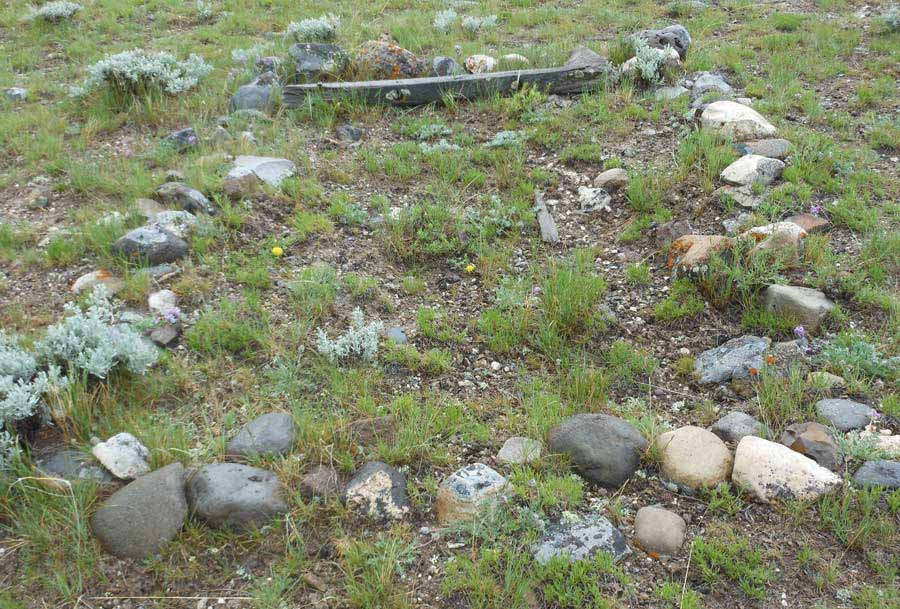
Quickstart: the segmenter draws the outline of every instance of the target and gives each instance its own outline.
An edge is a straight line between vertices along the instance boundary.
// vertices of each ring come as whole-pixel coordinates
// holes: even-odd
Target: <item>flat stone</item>
[[[223,189],[226,195],[232,200],[239,200],[253,197],[261,191],[261,184],[260,180],[252,170],[246,167],[233,167],[228,173],[223,180]]]
[[[739,443],[736,451],[732,479],[734,483],[751,493],[755,500],[766,503],[789,500],[812,501],[837,489],[841,483],[841,478],[829,470],[819,465],[814,461],[783,445],[752,436],[746,436]]]
[[[203,213],[214,215],[217,211],[215,207],[203,193],[179,181],[172,181],[161,185],[156,191],[156,195],[164,204],[178,207],[193,214]]]
[[[729,96],[734,93],[733,89],[722,75],[709,72],[700,72],[694,76],[691,93],[694,98],[698,98],[709,93],[715,93],[720,95]]]
[[[847,399],[823,399],[816,403],[816,411],[818,416],[828,421],[833,427],[842,432],[865,428],[871,421],[875,411],[870,406]]]
[[[647,553],[653,553],[663,555],[676,555],[683,545],[686,529],[686,523],[682,517],[668,510],[654,506],[645,506],[638,510],[635,519],[635,544]]]
[[[776,159],[783,160],[788,156],[791,146],[789,140],[778,138],[767,139],[753,140],[736,144],[735,147],[741,154],[751,154]]]
[[[834,471],[841,464],[838,448],[830,431],[827,427],[815,422],[806,422],[791,425],[786,428],[780,439],[781,443],[795,451],[814,460],[821,466]]]
[[[507,439],[496,456],[497,461],[513,465],[520,465],[534,462],[540,459],[542,451],[542,445],[540,441],[531,438],[514,436]]]
[[[731,248],[734,242],[730,237],[716,235],[684,235],[673,242],[670,248],[668,260],[669,268],[687,271],[694,271],[707,264],[714,253],[721,252]]]
[[[265,524],[277,515],[287,512],[289,507],[283,497],[283,488],[276,475],[266,470],[235,463],[216,463],[203,466],[189,475],[186,485],[186,494],[191,513],[200,520],[214,528],[231,527],[240,530],[256,528]]]
[[[611,200],[611,196],[602,188],[592,188],[581,186],[578,189],[580,208],[581,212],[596,212],[600,211],[611,212],[612,210],[610,206]]]
[[[80,276],[69,289],[74,294],[78,294],[88,291],[92,291],[95,287],[103,285],[109,295],[113,295],[120,291],[124,286],[124,281],[113,275],[107,270],[103,269],[99,269]]]
[[[106,441],[96,444],[92,449],[92,453],[99,462],[116,477],[122,479],[134,479],[147,473],[151,470],[148,462],[149,456],[149,450],[130,433],[123,432],[113,436]]]
[[[44,475],[71,482],[76,482],[88,480],[103,484],[108,484],[114,482],[115,478],[105,469],[90,459],[83,453],[75,450],[65,449],[43,455],[36,460],[36,468]],[[54,484],[50,485],[63,491],[68,490],[64,484]]]
[[[733,459],[731,453],[719,437],[706,429],[687,425],[674,431],[662,434],[658,440],[658,445],[661,450],[661,470],[664,476],[681,487],[692,491],[704,488],[712,488],[730,478]]]
[[[22,102],[27,101],[28,97],[28,90],[24,88],[18,87],[11,87],[4,90],[4,95],[7,100],[13,102]]]
[[[766,288],[763,299],[766,310],[783,318],[794,319],[807,330],[812,332],[816,331],[834,307],[834,303],[826,297],[824,293],[815,289],[796,286],[777,285],[773,284]]]
[[[475,74],[479,74],[493,72],[496,68],[497,64],[496,59],[490,56],[481,54],[476,54],[466,58],[464,64],[468,72]]]
[[[365,516],[381,521],[400,519],[408,514],[410,506],[406,488],[406,478],[401,472],[382,462],[375,461],[368,463],[358,470],[349,482],[344,492],[344,501],[348,507]]]
[[[579,414],[568,418],[549,432],[549,448],[552,453],[565,454],[570,458],[579,474],[590,481],[608,488],[618,488],[639,468],[641,456],[649,444],[639,431],[622,419],[604,414]]]
[[[853,482],[858,486],[866,488],[877,487],[882,487],[891,490],[895,490],[900,488],[900,462],[889,461],[885,460],[875,460],[866,462],[853,476]]]
[[[283,181],[287,178],[295,175],[297,169],[295,163],[287,159],[279,158],[248,156],[238,156],[234,162],[236,167],[243,167],[251,170],[259,179],[273,187],[280,187]]]
[[[232,457],[242,457],[246,458],[258,456],[283,455],[291,451],[296,441],[296,430],[292,415],[284,412],[272,412],[261,416],[243,426],[227,446],[226,455]]]
[[[638,38],[644,40],[650,47],[655,48],[663,49],[667,47],[675,49],[682,60],[686,57],[691,42],[691,38],[686,28],[678,24],[675,24],[664,28],[653,30],[646,30],[633,34],[634,38]]]
[[[230,108],[232,112],[249,110],[264,111],[268,108],[271,102],[271,86],[266,86],[253,84],[249,84],[240,87],[231,98],[230,103]]]
[[[669,86],[658,87],[654,92],[654,96],[657,101],[666,101],[676,99],[685,95],[689,92],[687,88],[679,85]]]
[[[754,239],[757,243],[751,251],[751,255],[768,254],[792,261],[798,259],[802,243],[807,234],[800,226],[791,222],[778,222],[770,224],[751,228],[740,236],[744,238],[749,237]]]
[[[151,265],[175,261],[184,257],[188,251],[188,245],[184,240],[164,230],[158,226],[151,225],[137,228],[127,233],[113,244],[112,253],[132,260],[136,260]]]
[[[184,467],[179,463],[174,463],[141,477],[115,492],[96,510],[91,518],[92,531],[106,551],[118,557],[140,559],[156,554],[178,534],[182,527],[187,514],[187,505],[183,487]]]
[[[739,186],[768,185],[774,182],[781,174],[785,166],[784,162],[777,159],[773,159],[757,155],[750,154],[739,158],[723,170],[720,176],[723,181]]]
[[[714,194],[719,201],[726,202],[729,200],[733,201],[743,208],[751,209],[755,209],[764,202],[765,193],[758,194],[752,186],[742,186],[724,185],[714,191]]]
[[[785,220],[787,222],[791,222],[799,226],[808,233],[816,233],[825,231],[830,225],[829,219],[808,213],[802,213],[790,217]]]
[[[752,108],[729,100],[723,100],[711,103],[704,110],[701,116],[701,123],[703,127],[720,133],[739,141],[763,139],[776,135],[776,128]]]
[[[327,465],[321,464],[316,466],[301,478],[299,487],[301,496],[307,499],[311,499],[320,498],[326,500],[339,496],[341,491],[340,477],[336,469]]]
[[[609,60],[586,46],[580,45],[571,52],[569,57],[563,67],[569,69],[590,69],[599,72],[612,71],[612,67]]]
[[[168,288],[151,293],[148,299],[148,306],[149,310],[159,316],[163,316],[171,310],[177,308],[178,300],[177,294]]]
[[[164,323],[152,329],[149,335],[151,341],[158,346],[163,347],[167,347],[173,343],[178,337],[180,334],[180,328],[174,324],[168,323]]]
[[[442,483],[438,490],[435,507],[439,524],[445,525],[461,521],[471,521],[479,515],[491,510],[508,495],[510,488],[508,481],[496,471],[484,464],[474,463],[463,467],[455,472]]]
[[[744,380],[751,377],[751,369],[762,370],[764,363],[764,354],[771,344],[771,340],[765,337],[759,337],[747,335],[732,339],[721,345],[703,352],[695,360],[695,373],[700,384],[720,384],[735,380]]]
[[[540,564],[545,564],[555,557],[566,557],[571,561],[590,560],[602,551],[610,554],[617,562],[631,553],[624,536],[608,519],[599,515],[590,515],[576,522],[563,522],[548,528],[542,540],[532,547],[534,559]]]
[[[315,43],[301,43],[292,45],[289,49],[290,56],[294,59],[296,67],[296,73],[302,80],[309,81],[319,79],[325,76],[337,76],[343,73],[347,68],[349,61],[347,54],[339,47],[333,44]]]
[[[717,421],[711,426],[710,431],[726,442],[737,444],[742,438],[749,435],[756,436],[760,436],[766,427],[751,415],[738,411],[732,411]]]
[[[601,173],[595,178],[593,184],[595,187],[604,189],[611,194],[627,187],[629,180],[628,174],[626,170],[621,168],[612,168]]]

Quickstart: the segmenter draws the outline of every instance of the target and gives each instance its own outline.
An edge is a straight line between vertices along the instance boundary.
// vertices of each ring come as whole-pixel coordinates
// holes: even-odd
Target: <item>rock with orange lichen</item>
[[[668,261],[669,268],[674,269],[692,271],[703,265],[708,263],[713,253],[731,248],[734,244],[734,239],[725,236],[713,235],[685,235],[675,240],[670,249]]]
[[[361,46],[353,63],[354,71],[358,74],[364,75],[376,79],[389,80],[393,79],[412,78],[422,75],[427,71],[428,66],[413,53],[403,48],[389,37],[385,36],[378,40],[365,42]]]
[[[750,237],[757,243],[751,251],[751,255],[767,254],[788,261],[796,261],[799,257],[802,245],[802,239],[806,238],[808,234],[801,226],[792,222],[783,221],[752,228],[742,234],[742,237]]]

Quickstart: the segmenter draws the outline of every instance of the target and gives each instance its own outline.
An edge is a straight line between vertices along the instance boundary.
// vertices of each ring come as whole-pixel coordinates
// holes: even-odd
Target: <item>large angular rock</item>
[[[738,186],[768,185],[774,182],[781,174],[785,166],[783,161],[752,154],[741,157],[724,169],[720,176],[722,180],[730,184]]]
[[[551,452],[565,454],[571,459],[578,473],[588,480],[605,487],[618,488],[639,468],[641,456],[648,446],[647,441],[640,432],[624,420],[604,414],[578,414],[567,419],[549,432],[549,447]]]
[[[643,40],[651,47],[661,49],[668,47],[675,49],[682,60],[686,57],[687,52],[691,43],[691,38],[686,28],[678,24],[675,24],[664,28],[655,30],[645,30],[633,35],[634,37]]]
[[[480,514],[490,511],[509,493],[510,485],[505,478],[487,465],[475,463],[457,470],[440,485],[436,500],[436,510],[439,523],[444,525],[460,521],[471,521]]]
[[[686,523],[682,517],[668,510],[654,506],[646,506],[638,510],[635,519],[635,545],[648,553],[654,553],[664,555],[674,555],[680,550],[683,544],[686,530]]]
[[[695,271],[700,267],[707,264],[714,253],[721,252],[731,248],[734,244],[734,240],[726,236],[712,235],[684,235],[673,242],[670,248],[668,263],[670,269],[689,271]]]
[[[749,491],[757,501],[767,503],[783,500],[812,501],[838,488],[842,479],[834,473],[806,457],[781,444],[748,435],[740,441],[736,451],[732,479],[734,483]]]
[[[167,182],[159,187],[156,192],[157,197],[166,205],[175,206],[179,207],[183,210],[193,214],[202,213],[213,215],[217,212],[215,207],[203,193],[181,182]]]
[[[283,455],[291,451],[296,440],[296,431],[292,414],[281,412],[273,412],[260,416],[242,427],[228,445],[226,451],[226,456],[247,458],[257,456]]]
[[[761,370],[764,365],[764,355],[772,341],[766,337],[758,337],[748,335],[732,339],[717,347],[703,352],[695,359],[695,372],[701,384],[720,384],[735,380],[745,380],[751,377],[751,370]]]
[[[876,487],[883,487],[890,490],[900,489],[900,462],[881,460],[867,461],[853,476],[853,482],[858,486],[867,488]]]
[[[92,449],[92,453],[99,462],[116,477],[122,479],[133,479],[150,472],[150,467],[148,462],[149,450],[130,433],[124,432],[110,437],[107,441],[96,444]]]
[[[236,463],[216,463],[203,466],[190,475],[186,484],[186,494],[191,513],[202,521],[215,528],[228,526],[241,530],[252,529],[263,525],[279,514],[288,511],[288,505],[283,497],[283,488],[276,475],[266,470]]]
[[[764,303],[766,310],[779,316],[794,319],[808,331],[816,331],[834,307],[834,303],[826,297],[824,293],[815,289],[795,286],[777,285],[768,285],[764,295]]]
[[[137,261],[152,265],[176,261],[184,257],[188,251],[188,245],[184,240],[165,230],[160,225],[150,225],[137,228],[125,234],[114,243],[111,250],[114,255],[121,256],[133,261]]]
[[[369,74],[375,79],[392,79],[413,78],[427,72],[427,64],[418,58],[411,52],[401,47],[394,41],[386,37],[379,40],[369,41],[362,44],[353,63],[355,71],[362,74]]]
[[[183,487],[184,467],[179,463],[174,463],[138,478],[112,495],[96,510],[91,519],[91,529],[106,551],[118,557],[140,559],[157,553],[176,536],[182,527],[188,510]]]
[[[262,85],[253,84],[249,84],[240,87],[231,98],[230,103],[231,112],[246,110],[264,111],[267,110],[271,102],[271,87]]]
[[[825,419],[839,431],[844,432],[864,428],[870,423],[875,412],[870,406],[847,399],[824,399],[816,402],[816,411],[818,416]]]
[[[351,508],[365,516],[383,521],[400,519],[407,515],[410,509],[410,505],[406,488],[406,478],[402,473],[386,464],[378,461],[368,463],[358,470],[348,484],[344,492],[344,502]]]
[[[738,411],[732,411],[718,420],[711,426],[710,431],[726,442],[737,443],[745,436],[760,436],[765,429],[763,424],[753,417],[745,413]]]
[[[705,487],[712,488],[728,480],[731,474],[733,459],[730,451],[718,436],[703,428],[691,426],[687,426],[662,434],[657,441],[661,451],[661,471],[667,479],[690,490],[697,490]]]
[[[541,541],[533,547],[533,558],[540,564],[544,564],[556,557],[564,556],[573,561],[591,559],[601,552],[609,553],[617,561],[631,553],[624,536],[609,520],[602,516],[594,515],[575,522],[562,522],[548,529]]]
[[[829,429],[815,421],[789,425],[783,433],[780,439],[781,443],[795,451],[812,459],[825,468],[835,471],[841,463],[838,447]]]
[[[349,60],[345,52],[339,47],[333,44],[315,43],[300,43],[290,46],[289,53],[295,62],[297,75],[303,80],[309,81],[319,79],[324,76],[338,76],[346,70]]]
[[[724,100],[711,103],[704,110],[701,116],[701,123],[703,127],[720,133],[739,141],[768,138],[776,134],[777,129],[757,112],[751,108],[733,101]]]
[[[280,187],[283,181],[287,178],[296,174],[296,166],[294,162],[287,159],[266,157],[248,156],[238,156],[234,162],[235,168],[246,168],[253,172],[259,179],[273,187]]]
[[[802,213],[787,218],[785,221],[796,224],[809,234],[821,232],[825,231],[830,225],[829,219],[809,213]]]

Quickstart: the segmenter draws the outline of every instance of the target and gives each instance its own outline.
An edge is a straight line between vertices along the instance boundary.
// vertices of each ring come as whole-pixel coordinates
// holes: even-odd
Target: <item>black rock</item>
[[[163,138],[162,143],[173,148],[180,153],[196,147],[200,142],[199,138],[193,128],[186,128],[172,133]]]
[[[250,84],[240,87],[230,100],[231,112],[242,110],[256,110],[263,111],[268,108],[271,100],[271,88],[268,86]]]
[[[266,470],[235,463],[217,463],[204,466],[190,475],[186,485],[187,500],[192,514],[212,527],[231,527],[243,530],[261,526],[277,515],[288,511],[288,506],[282,496],[283,488],[276,475]]]
[[[289,413],[281,412],[275,412],[264,414],[242,427],[229,444],[226,451],[227,456],[247,457],[273,455],[280,455],[290,452],[296,439],[296,432],[293,417]]]
[[[557,557],[565,557],[572,561],[591,559],[600,552],[607,552],[617,561],[631,553],[624,536],[609,520],[602,516],[594,515],[573,523],[563,523],[550,527],[541,541],[532,548],[535,560],[540,564],[544,564]]]
[[[564,454],[570,457],[580,475],[592,482],[608,488],[618,488],[638,469],[642,453],[646,450],[648,443],[639,431],[624,420],[604,414],[581,414],[570,417],[549,432],[549,445],[551,452]]]
[[[325,75],[339,75],[346,69],[348,62],[348,57],[340,47],[331,44],[317,43],[300,43],[290,46],[289,53],[295,62],[297,76],[302,80],[316,80]]]
[[[406,478],[401,472],[382,462],[369,462],[358,470],[349,482],[344,492],[344,501],[347,505],[363,515],[382,521],[402,518],[410,511],[410,504],[406,488]]]
[[[650,47],[662,49],[669,46],[675,49],[678,53],[681,59],[684,60],[691,42],[691,38],[687,30],[681,25],[675,24],[659,30],[645,30],[634,34],[635,38],[643,39]]]
[[[853,481],[856,485],[867,488],[874,487],[883,487],[891,490],[900,488],[900,462],[889,461],[885,460],[867,461],[853,476]]]
[[[132,230],[115,242],[112,247],[112,254],[151,265],[155,265],[175,261],[184,257],[188,251],[188,244],[180,238],[166,231],[157,225],[149,225]]]
[[[177,206],[184,210],[193,214],[204,213],[211,215],[215,214],[217,210],[213,203],[199,191],[179,181],[172,181],[162,185],[157,189],[156,194],[162,203],[173,206]]]

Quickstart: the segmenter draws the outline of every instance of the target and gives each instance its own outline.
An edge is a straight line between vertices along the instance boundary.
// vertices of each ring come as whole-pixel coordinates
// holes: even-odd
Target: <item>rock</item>
[[[354,143],[361,141],[365,134],[365,130],[356,126],[348,124],[345,124],[338,127],[335,131],[335,135],[339,141]]]
[[[606,71],[613,72],[612,67],[610,63],[606,58],[587,47],[580,45],[572,51],[564,66],[567,69],[587,69],[600,72]]]
[[[230,108],[232,112],[244,110],[252,110],[263,111],[267,110],[271,102],[271,87],[267,86],[252,84],[248,84],[240,87],[231,98],[230,103]]]
[[[500,57],[500,62],[506,65],[513,67],[516,65],[522,66],[526,66],[530,65],[530,60],[526,57],[520,54],[514,53],[506,54]]]
[[[691,38],[687,30],[679,24],[675,24],[662,29],[654,30],[644,30],[634,35],[635,38],[643,39],[650,47],[662,49],[669,47],[673,48],[678,54],[681,60],[685,58],[691,42]]]
[[[717,235],[685,235],[675,240],[671,245],[668,260],[668,264],[671,269],[694,271],[700,267],[707,264],[714,253],[723,251],[732,247],[734,242],[731,238]]]
[[[507,439],[496,456],[497,461],[513,465],[520,465],[534,462],[540,459],[542,451],[542,445],[540,441],[525,437],[514,436]]]
[[[92,453],[99,462],[116,477],[122,479],[134,479],[151,471],[148,461],[150,451],[130,433],[123,432],[113,436],[106,441],[96,444],[92,449]]]
[[[686,529],[686,523],[682,517],[668,510],[654,506],[645,506],[638,510],[635,519],[635,539],[636,545],[646,552],[664,555],[676,555],[683,545]]]
[[[738,411],[732,411],[717,421],[711,426],[710,431],[726,442],[737,443],[745,436],[760,436],[764,431],[764,425],[753,417],[745,413]]]
[[[119,278],[114,276],[108,271],[104,269],[99,269],[80,276],[69,289],[74,294],[79,294],[86,291],[91,291],[96,287],[100,285],[105,287],[109,295],[114,295],[124,287],[124,281]]]
[[[805,231],[810,234],[825,231],[830,225],[829,220],[823,217],[807,213],[802,213],[788,218],[784,221],[793,223],[799,226]]]
[[[890,431],[885,429],[879,430],[883,433],[866,429],[858,434],[859,438],[876,449],[884,452],[890,459],[900,459],[900,435],[884,435],[883,432]]]
[[[321,464],[316,466],[309,472],[302,477],[299,486],[301,496],[307,499],[321,498],[326,500],[338,496],[341,490],[339,474],[335,468]]]
[[[432,71],[435,76],[450,76],[464,74],[465,70],[452,58],[443,56],[436,56],[432,62]]]
[[[177,339],[180,333],[180,329],[177,325],[170,323],[164,323],[154,328],[153,328],[149,335],[151,341],[158,346],[163,347],[167,347]]]
[[[827,391],[837,391],[845,389],[847,384],[844,378],[825,371],[815,371],[809,373],[806,378],[807,384],[816,389],[823,389]]]
[[[600,173],[594,180],[593,185],[598,188],[601,188],[610,193],[613,193],[627,187],[629,180],[627,170],[620,168],[613,168]]]
[[[491,56],[480,54],[476,54],[466,58],[464,64],[469,73],[478,74],[493,72],[496,68],[497,61]]]
[[[226,455],[232,457],[247,457],[281,455],[291,452],[296,440],[296,432],[293,415],[283,412],[273,412],[262,415],[242,427],[228,445]]]
[[[703,488],[712,488],[729,479],[733,461],[732,456],[726,445],[717,435],[700,427],[686,426],[671,432],[664,433],[657,441],[661,451],[661,471],[666,478],[682,487],[692,490]]]
[[[178,207],[193,214],[204,213],[211,215],[216,214],[216,208],[201,192],[179,181],[175,181],[165,183],[157,189],[156,194],[164,204]]]
[[[36,468],[41,472],[40,476],[45,475],[71,482],[89,480],[104,484],[114,482],[114,478],[108,471],[91,460],[84,453],[74,450],[65,449],[43,455],[36,460]],[[50,485],[64,491],[68,490],[64,484],[54,484]]]
[[[744,238],[752,237],[757,243],[751,251],[751,255],[768,254],[787,260],[795,260],[799,257],[802,241],[808,234],[799,226],[790,222],[778,222],[772,224],[751,228],[740,236]]]
[[[598,515],[592,515],[573,523],[561,523],[549,528],[540,542],[533,547],[533,558],[540,564],[545,564],[555,557],[564,556],[573,561],[591,559],[601,552],[609,553],[617,561],[630,554],[624,535],[605,517]]]
[[[267,86],[276,85],[276,87],[279,83],[279,79],[277,74],[273,71],[265,71],[257,76],[250,84]]]
[[[691,89],[692,97],[697,98],[701,97],[709,93],[713,93],[721,95],[728,96],[733,93],[733,89],[722,75],[708,72],[701,72],[693,77],[693,84]]]
[[[399,345],[403,345],[408,343],[408,339],[406,334],[402,328],[396,327],[391,327],[386,330],[385,335],[386,339],[395,343]]]
[[[357,73],[371,75],[373,79],[391,79],[414,78],[425,72],[423,64],[412,52],[399,46],[396,42],[384,36],[381,40],[365,42],[360,48],[354,63],[354,68]]]
[[[722,223],[723,227],[729,236],[733,236],[743,231],[745,228],[752,220],[752,215],[745,212],[743,212],[734,218],[724,220]]]
[[[253,197],[261,191],[261,187],[260,180],[252,170],[246,167],[233,167],[224,178],[223,183],[223,189],[226,195],[232,200],[240,200]]]
[[[783,318],[793,319],[807,331],[816,331],[834,307],[834,303],[827,298],[824,293],[818,290],[804,287],[780,285],[773,284],[767,287],[764,294],[764,305],[766,310]]]
[[[143,269],[151,278],[161,281],[175,276],[180,273],[181,269],[177,266],[170,264],[161,264]]]
[[[4,94],[7,101],[14,102],[22,102],[27,101],[28,97],[28,90],[24,88],[18,87],[12,87],[5,89]]]
[[[187,499],[191,513],[202,521],[215,528],[228,526],[241,530],[251,529],[261,526],[277,515],[288,511],[289,507],[282,495],[282,486],[275,474],[266,470],[236,463],[215,463],[201,467],[190,475],[185,486]]]
[[[113,254],[152,265],[175,261],[184,257],[188,251],[188,244],[180,238],[155,225],[151,225],[138,228],[128,232],[114,243],[111,249]]]
[[[135,201],[134,209],[148,220],[152,221],[158,213],[165,211],[165,208],[154,200],[144,198],[140,198]]]
[[[766,363],[767,373],[779,376],[786,379],[790,377],[795,369],[801,376],[808,371],[808,363],[807,351],[809,344],[805,337],[797,340],[778,342],[772,344],[766,357]]]
[[[717,189],[713,193],[719,201],[726,203],[730,200],[745,208],[754,209],[763,203],[764,199],[764,195],[758,194],[753,186],[738,186],[726,185]]]
[[[311,81],[319,79],[324,76],[340,76],[346,69],[350,60],[341,48],[333,44],[315,43],[299,43],[292,45],[289,49],[289,53],[295,62],[297,76],[304,81]]]
[[[758,502],[770,503],[780,500],[789,500],[812,501],[838,488],[841,483],[841,478],[829,470],[819,465],[812,460],[780,444],[752,436],[746,436],[739,443],[736,451],[732,479],[734,483],[749,491]]]
[[[510,485],[504,477],[488,466],[480,463],[475,463],[459,469],[445,480],[438,489],[435,507],[439,524],[445,525],[460,521],[471,521],[481,514],[492,509],[509,494]]]
[[[812,459],[823,467],[833,471],[841,464],[838,452],[838,447],[828,428],[816,422],[807,422],[789,425],[783,433],[780,440],[782,444],[803,455]]]
[[[275,188],[280,187],[283,181],[287,178],[296,174],[296,166],[294,162],[287,159],[279,158],[248,156],[238,156],[234,162],[236,168],[245,168],[250,170],[261,180],[267,184]]]
[[[768,138],[776,134],[776,128],[752,108],[732,101],[724,100],[711,103],[703,111],[701,117],[701,123],[703,127],[715,131],[739,141]]]
[[[172,169],[166,171],[165,178],[165,183],[174,182],[183,182],[185,178],[184,174],[180,171]]]
[[[179,210],[166,210],[157,214],[153,223],[160,226],[164,230],[180,238],[186,238],[198,223],[197,217],[187,211]]]
[[[900,462],[881,460],[867,461],[853,476],[853,482],[858,486],[866,488],[877,487],[881,487],[891,490],[900,489]]]
[[[618,488],[639,468],[641,456],[648,446],[647,441],[640,432],[624,420],[604,414],[578,414],[567,419],[549,432],[549,447],[551,452],[565,454],[571,459],[578,473],[588,480],[605,487]]]
[[[667,86],[659,87],[655,90],[654,94],[656,101],[666,101],[676,99],[688,93],[688,89],[679,85]]]
[[[371,446],[380,442],[393,443],[396,435],[394,415],[385,415],[376,417],[355,420],[348,425],[346,429],[351,440],[362,446]]]
[[[720,176],[723,181],[739,186],[751,186],[755,184],[768,185],[774,182],[781,174],[785,166],[782,161],[757,155],[750,154],[741,157],[724,169]]]
[[[611,212],[611,196],[602,188],[592,188],[581,186],[578,189],[578,193],[581,212],[595,212],[600,211]]]
[[[688,221],[684,220],[671,220],[659,225],[655,229],[655,237],[657,242],[662,245],[669,245],[673,243],[683,236],[691,234],[693,229]]]
[[[382,462],[375,461],[368,463],[358,470],[348,484],[344,492],[344,501],[352,509],[365,516],[383,521],[402,518],[411,510],[407,493],[405,476],[397,470]]]
[[[176,293],[168,289],[153,292],[148,298],[148,307],[150,311],[161,317],[171,310],[177,308],[178,298]]]
[[[787,156],[790,150],[791,145],[789,141],[785,139],[773,138],[769,139],[753,140],[735,144],[735,149],[742,154],[746,155],[748,154],[757,155],[774,159],[784,160]]]
[[[106,551],[118,557],[140,559],[157,553],[178,534],[182,527],[187,514],[187,505],[183,488],[184,467],[179,463],[174,463],[141,477],[115,492],[96,510],[91,519],[91,529]]]
[[[163,144],[171,147],[178,152],[183,152],[199,146],[200,140],[194,129],[189,127],[184,129],[173,132],[162,139]]]
[[[764,366],[764,354],[771,344],[771,340],[765,337],[759,337],[748,335],[732,339],[717,347],[703,352],[695,360],[695,373],[700,384],[720,384],[735,380],[742,380],[750,378],[752,370],[761,370]]]
[[[824,399],[817,402],[815,406],[818,416],[828,421],[833,427],[842,432],[865,428],[870,423],[875,412],[870,406],[847,399]]]

